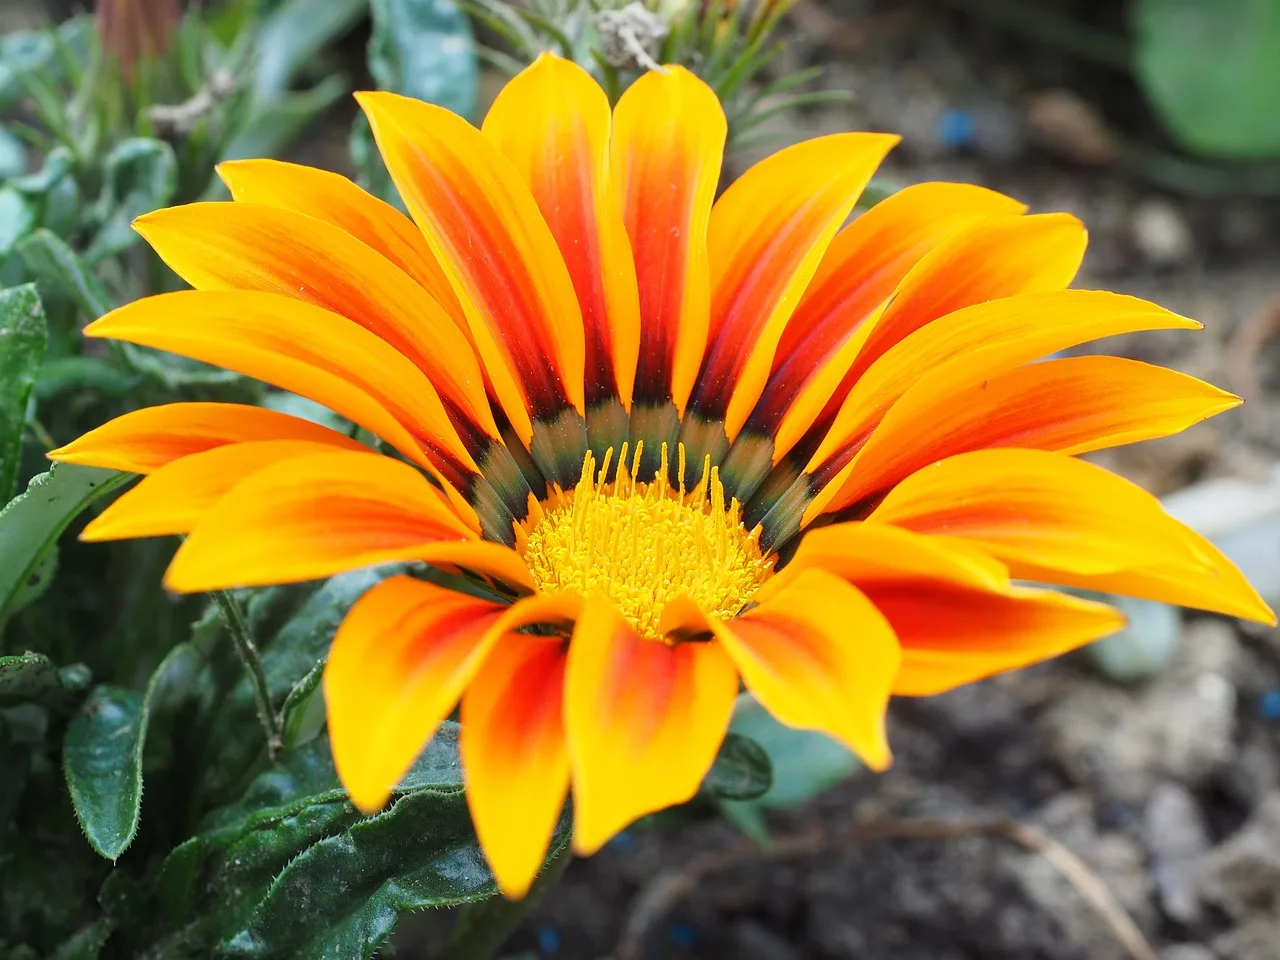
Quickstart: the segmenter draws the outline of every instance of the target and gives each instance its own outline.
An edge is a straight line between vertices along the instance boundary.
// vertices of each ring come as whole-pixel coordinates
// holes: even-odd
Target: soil
[[[509,953],[558,958],[734,958],[738,960],[1113,960],[1142,956],[1067,880],[1047,855],[1002,836],[978,832],[928,839],[862,840],[857,826],[913,817],[950,822],[1007,818],[1034,828],[1074,853],[1132,920],[1158,960],[1274,960],[1280,956],[1280,722],[1272,705],[1280,690],[1280,636],[1222,619],[1188,616],[1177,659],[1164,673],[1134,688],[1102,678],[1082,654],[929,699],[895,702],[889,724],[896,765],[883,777],[863,772],[814,801],[772,818],[773,851],[758,849],[717,818],[633,829],[592,859],[575,861],[508,945]],[[883,173],[898,185],[935,178],[981,183],[1025,200],[1034,211],[1068,210],[1090,226],[1091,246],[1078,285],[1141,295],[1206,323],[1202,334],[1141,335],[1105,341],[1079,352],[1109,352],[1173,366],[1243,394],[1248,406],[1177,436],[1096,457],[1159,495],[1216,475],[1257,476],[1271,468],[1280,440],[1280,343],[1269,343],[1268,301],[1280,293],[1280,210],[1274,201],[1244,196],[1197,197],[1162,191],[1141,167],[1107,158],[1106,142],[1133,136],[1167,151],[1130,78],[954,9],[984,5],[945,2],[805,4],[787,66],[834,60],[824,82],[853,93],[851,102],[787,117],[770,127],[774,143],[733,157],[736,168],[788,141],[842,129],[890,129],[905,134]],[[1123,36],[1119,4],[1047,3]],[[438,924],[418,919],[400,937],[400,956],[428,956],[416,947]],[[674,879],[688,887],[655,912],[643,904]]]

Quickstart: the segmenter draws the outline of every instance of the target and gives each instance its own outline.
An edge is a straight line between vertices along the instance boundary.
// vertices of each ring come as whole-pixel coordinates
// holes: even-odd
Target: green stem
[[[213,596],[229,629],[234,644],[247,672],[253,692],[258,716],[266,734],[268,754],[273,761],[277,760],[282,750],[282,739],[280,722],[272,708],[267,682],[258,649],[249,626],[242,613],[238,604],[228,591],[214,591]]]
[[[547,865],[523,900],[511,901],[500,895],[464,906],[461,911],[449,944],[437,960],[490,960],[546,891],[557,882],[572,858],[568,842],[564,846]]]

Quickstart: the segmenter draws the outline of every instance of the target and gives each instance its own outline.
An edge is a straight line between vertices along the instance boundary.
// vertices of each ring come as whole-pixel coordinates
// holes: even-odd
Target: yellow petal
[[[175,460],[227,444],[255,441],[296,440],[327,444],[357,451],[367,449],[356,441],[326,427],[283,413],[249,405],[203,402],[182,402],[144,408],[118,417],[48,454],[51,460],[147,474]]]
[[[457,296],[502,408],[525,445],[532,440],[532,418],[551,419],[568,405],[583,413],[584,347],[582,317],[570,276],[553,236],[520,174],[472,125],[443,108],[391,93],[369,92],[355,95],[369,120],[386,165],[411,215],[424,233]]]
[[[724,647],[759,702],[783,723],[796,728],[819,730],[839,740],[875,771],[887,768],[891,759],[883,724],[891,688],[901,658],[892,626],[867,597],[844,579],[821,569],[809,569],[790,579],[785,586],[742,615],[726,622],[708,618],[707,626]]]
[[[529,188],[562,252],[581,306],[585,333],[585,403],[590,407],[615,395],[629,411],[640,340],[639,304],[635,268],[615,184],[607,164],[612,112],[606,95],[593,78],[577,64],[546,52],[503,87],[487,114],[481,131],[515,167]]]
[[[157,469],[120,497],[90,523],[79,536],[84,541],[98,541],[186,533],[224,495],[241,481],[257,472],[289,459],[345,449],[341,447],[304,440],[272,440],[229,444],[181,458]]]
[[[461,706],[461,750],[467,785],[467,799],[483,850],[503,892],[514,899],[525,896],[541,865],[568,793],[571,773],[562,716],[567,642],[561,637],[508,632],[497,642],[464,695]],[[539,597],[537,603],[547,605],[546,615],[571,619],[578,603],[552,597]]]
[[[565,720],[572,766],[575,807],[574,849],[583,856],[595,852],[615,834],[641,816],[691,799],[710,767],[727,729],[737,688],[737,674],[727,655],[717,643],[682,643],[674,646],[638,637],[611,601],[599,594],[585,600],[570,646],[565,687]]]
[[[684,67],[671,66],[644,74],[623,93],[615,109],[609,156],[635,261],[640,305],[641,331],[634,397],[654,404],[671,399],[682,413],[694,384],[707,341],[710,304],[710,283],[706,244],[711,207],[719,179],[728,123],[714,91]]]

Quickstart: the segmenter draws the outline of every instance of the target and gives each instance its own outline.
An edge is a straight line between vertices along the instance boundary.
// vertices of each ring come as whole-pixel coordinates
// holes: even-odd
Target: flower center
[[[692,490],[686,490],[684,448],[680,445],[676,486],[668,482],[667,446],[663,444],[660,466],[651,482],[635,481],[642,448],[638,445],[628,471],[624,443],[615,480],[605,483],[613,451],[607,451],[598,470],[593,453],[587,452],[578,486],[545,502],[540,517],[531,517],[522,552],[540,592],[602,593],[611,598],[641,637],[663,640],[659,624],[667,603],[686,594],[707,614],[726,619],[735,615],[749,602],[772,571],[773,557],[763,556],[758,543],[759,529],[748,533],[741,520],[741,508],[736,498],[726,505],[724,488],[708,456],[704,462],[702,478]]]

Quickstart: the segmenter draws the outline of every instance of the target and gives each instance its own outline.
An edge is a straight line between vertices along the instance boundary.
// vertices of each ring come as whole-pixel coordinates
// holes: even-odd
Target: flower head
[[[1068,215],[1025,216],[1022,204],[982,188],[939,182],[909,187],[844,226],[865,183],[897,138],[860,132],[812,139],[762,160],[716,199],[726,122],[712,91],[680,67],[644,75],[611,111],[601,88],[573,63],[545,55],[503,89],[480,130],[438,107],[382,92],[358,95],[412,221],[335,174],[272,161],[235,161],[220,168],[235,200],[161,210],[136,226],[192,290],[146,298],[107,315],[85,331],[217,363],[318,401],[382,439],[385,453],[285,413],[232,404],[182,403],[127,414],[52,455],[147,475],[85,530],[86,539],[186,534],[165,581],[180,592],[301,581],[384,561],[420,561],[455,573],[463,591],[397,575],[366,592],[337,632],[324,676],[331,743],[339,774],[361,810],[380,808],[439,724],[460,703],[468,796],[479,837],[505,892],[525,892],[572,789],[575,849],[589,854],[635,818],[692,797],[718,751],[741,682],[785,724],[826,731],[879,770],[890,762],[883,717],[890,695],[925,695],[1056,655],[1115,630],[1123,621],[1112,608],[1017,580],[1126,593],[1271,622],[1275,617],[1222,554],[1133,485],[1072,455],[1178,431],[1239,401],[1181,373],[1111,356],[1041,357],[1113,333],[1198,326],[1150,303],[1106,292],[1068,290],[1086,246],[1083,225]]]

